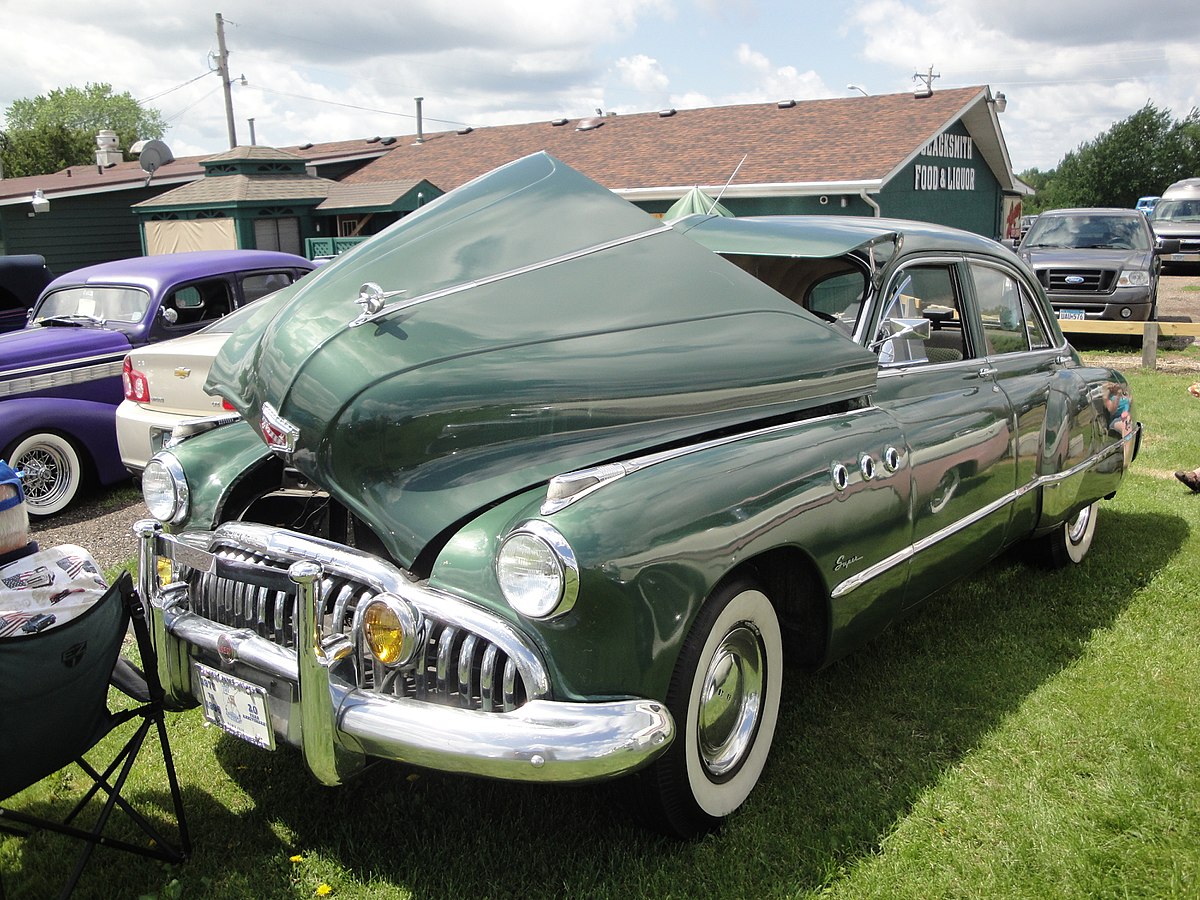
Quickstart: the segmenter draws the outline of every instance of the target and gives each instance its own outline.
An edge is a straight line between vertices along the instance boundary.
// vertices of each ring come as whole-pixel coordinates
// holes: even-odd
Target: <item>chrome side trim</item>
[[[789,422],[709,440],[669,450],[557,475],[550,480],[547,490],[547,496],[540,508],[541,515],[550,515],[563,509],[603,487],[631,474],[662,463],[737,442],[781,433],[834,419],[850,418],[877,411],[873,406],[859,409]]]
[[[22,369],[0,375],[0,399],[38,391],[63,387],[111,377],[121,377],[125,350],[117,356],[92,357],[85,360],[72,360]],[[89,365],[79,366],[79,362],[88,362],[100,360]],[[68,364],[72,368],[61,368]]]
[[[651,229],[566,253],[555,257],[505,271],[489,276],[457,284],[385,306],[371,314],[365,306],[362,314],[349,323],[347,327],[357,327],[433,300],[497,282],[637,241],[673,230],[671,224],[664,224]],[[381,292],[380,297],[391,296],[400,292]]]
[[[833,599],[843,597],[875,578],[913,558],[917,554],[929,549],[1038,488],[1053,486],[1098,464],[1112,456],[1123,453],[1125,443],[1134,440],[1140,427],[1102,451],[1066,470],[1052,475],[1040,476],[969,515],[900,550],[836,585],[831,593]]]

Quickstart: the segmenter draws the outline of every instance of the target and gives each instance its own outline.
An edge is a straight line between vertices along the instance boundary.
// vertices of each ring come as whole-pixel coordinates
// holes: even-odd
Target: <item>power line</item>
[[[138,105],[144,105],[193,83],[210,74],[215,74],[212,70],[208,70],[194,77],[175,86],[143,99],[139,99],[135,101]]]
[[[322,103],[356,110],[364,111],[405,118],[416,119],[416,114],[398,112],[311,97],[264,87],[254,82],[249,82],[248,87],[264,92],[318,103]],[[466,126],[468,123],[451,120],[444,120],[426,116],[422,116],[422,121],[437,122],[443,124],[457,126]]]

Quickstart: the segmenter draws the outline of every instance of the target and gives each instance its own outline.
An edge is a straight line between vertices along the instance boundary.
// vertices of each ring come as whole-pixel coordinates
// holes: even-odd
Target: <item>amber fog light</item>
[[[370,653],[382,664],[389,667],[404,666],[413,660],[419,646],[419,620],[416,612],[409,603],[394,595],[383,593],[370,600],[361,611],[359,631]]]

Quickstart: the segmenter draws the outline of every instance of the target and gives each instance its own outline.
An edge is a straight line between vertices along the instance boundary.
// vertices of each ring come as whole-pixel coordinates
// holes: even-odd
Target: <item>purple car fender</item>
[[[0,419],[0,453],[5,453],[26,435],[41,432],[58,434],[68,439],[92,459],[97,479],[104,485],[128,478],[128,472],[121,462],[116,437],[113,403],[76,398],[36,397],[10,399],[3,403]]]

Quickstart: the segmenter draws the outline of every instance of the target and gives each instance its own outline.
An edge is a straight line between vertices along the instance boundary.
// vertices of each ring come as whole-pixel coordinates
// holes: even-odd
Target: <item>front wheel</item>
[[[674,836],[690,838],[714,829],[744,802],[758,781],[770,750],[780,705],[783,654],[780,627],[772,602],[757,586],[748,581],[734,581],[719,589],[705,604],[682,646],[665,701],[679,729],[670,749],[638,778],[641,800],[654,825]]]
[[[26,496],[26,506],[30,516],[45,516],[59,512],[72,502],[79,490],[82,480],[82,468],[79,456],[71,442],[59,435],[47,432],[29,435],[10,448],[8,460],[10,466],[23,473],[22,483]]]
[[[1099,501],[1095,501],[1080,510],[1071,518],[1051,532],[1035,541],[1035,548],[1037,555],[1044,564],[1053,568],[1061,568],[1080,563],[1089,551],[1095,532]]]

